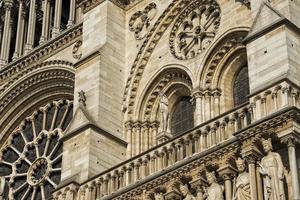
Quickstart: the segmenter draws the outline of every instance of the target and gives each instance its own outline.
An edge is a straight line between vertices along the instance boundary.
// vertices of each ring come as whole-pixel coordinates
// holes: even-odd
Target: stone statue
[[[284,179],[284,167],[282,162],[281,157],[278,153],[272,151],[272,144],[270,139],[268,140],[264,140],[262,141],[264,150],[266,154],[263,158],[262,157],[261,163],[257,163],[260,165],[260,173],[261,173],[263,177],[264,191],[264,198],[267,200],[284,200],[285,198],[284,185],[283,181]]]
[[[245,162],[243,159],[239,158],[236,161],[236,165],[239,172],[238,176],[237,177],[234,181],[233,198],[233,200],[249,200],[251,199],[250,186],[250,179],[249,174],[246,170],[246,167]]]
[[[161,120],[161,124],[162,132],[167,132],[168,128],[169,111],[168,108],[168,99],[166,95],[162,93],[160,93],[159,96],[160,96],[160,100],[159,109]]]
[[[5,183],[5,178],[2,176],[0,176],[0,200],[3,200],[4,198]]]
[[[159,192],[160,193],[156,193],[154,197],[155,200],[165,200],[163,193]]]
[[[206,175],[209,186],[206,190],[205,193],[206,200],[224,200],[223,191],[224,193],[224,187],[218,183],[216,177],[215,172],[207,172]]]
[[[196,197],[194,197],[190,191],[189,187],[187,186],[189,185],[184,184],[186,185],[181,185],[180,190],[183,196],[183,200],[197,200]]]

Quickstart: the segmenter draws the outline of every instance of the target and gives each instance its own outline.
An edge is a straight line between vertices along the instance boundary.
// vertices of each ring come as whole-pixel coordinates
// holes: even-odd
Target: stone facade
[[[300,200],[300,60],[300,1],[278,0],[263,1],[259,0],[63,0],[24,1],[0,0],[0,199],[5,199],[108,200],[114,199],[131,200],[285,200]]]

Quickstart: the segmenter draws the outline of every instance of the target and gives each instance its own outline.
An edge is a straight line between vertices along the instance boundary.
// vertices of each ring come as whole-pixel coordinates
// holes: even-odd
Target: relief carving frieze
[[[151,22],[156,15],[157,11],[157,5],[154,3],[149,3],[142,11],[138,11],[133,14],[130,19],[129,24],[129,30],[134,33],[134,35],[137,40],[141,40],[142,39],[146,36],[149,31],[151,27]]]
[[[220,7],[216,1],[197,1],[189,6],[180,14],[175,23],[172,29],[170,36],[170,41],[169,41],[171,52],[175,57],[181,60],[190,59],[195,57],[206,49],[210,44],[214,38],[219,27],[220,23]]]

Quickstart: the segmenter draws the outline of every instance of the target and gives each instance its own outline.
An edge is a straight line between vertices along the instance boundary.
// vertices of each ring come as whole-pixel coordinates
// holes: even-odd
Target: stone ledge
[[[127,142],[115,136],[107,131],[92,123],[87,123],[68,133],[64,136],[61,139],[62,142],[66,141],[79,134],[85,130],[87,129],[91,129],[98,133],[99,134],[103,135],[109,138],[118,143],[124,147],[128,146],[127,145]]]

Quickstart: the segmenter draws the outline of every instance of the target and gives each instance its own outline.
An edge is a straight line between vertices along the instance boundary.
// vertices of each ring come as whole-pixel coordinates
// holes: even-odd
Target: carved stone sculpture
[[[217,2],[213,0],[211,1],[203,1],[201,0],[191,4],[180,14],[175,23],[170,35],[170,45],[171,53],[177,58],[182,60],[194,58],[208,47],[214,38],[219,27],[221,18],[220,15],[220,8]]]
[[[154,199],[157,200],[165,200],[164,195],[160,192],[161,193],[157,193],[154,195]]]
[[[206,175],[209,186],[206,190],[205,193],[206,200],[224,200],[223,191],[224,193],[224,187],[217,182],[216,176],[214,171],[212,172],[207,172]]]
[[[149,31],[151,26],[151,21],[155,16],[157,11],[156,8],[157,7],[155,3],[152,2],[143,9],[145,10],[139,11],[138,11],[132,15],[129,21],[129,30],[133,32],[136,39],[139,40],[143,39]]]
[[[260,171],[263,177],[264,191],[264,198],[268,200],[281,200],[285,199],[284,184],[283,185],[284,175],[284,167],[282,162],[281,157],[278,153],[272,151],[272,144],[270,139],[268,140],[264,140],[262,141],[264,150],[266,154],[266,155],[262,158],[260,166],[261,166]]]
[[[250,186],[250,179],[249,174],[246,170],[246,167],[245,162],[243,159],[239,158],[236,161],[237,168],[239,172],[238,176],[237,177],[234,181],[233,198],[235,200],[249,200],[251,199]]]
[[[166,95],[162,93],[160,93],[160,99],[159,110],[161,117],[160,115],[161,119],[161,126],[162,130],[160,131],[164,132],[167,132],[168,128],[169,111],[168,110],[168,99]]]
[[[181,185],[180,190],[183,196],[183,200],[197,200],[196,197],[193,196],[188,186],[189,185],[184,184],[186,185]]]

